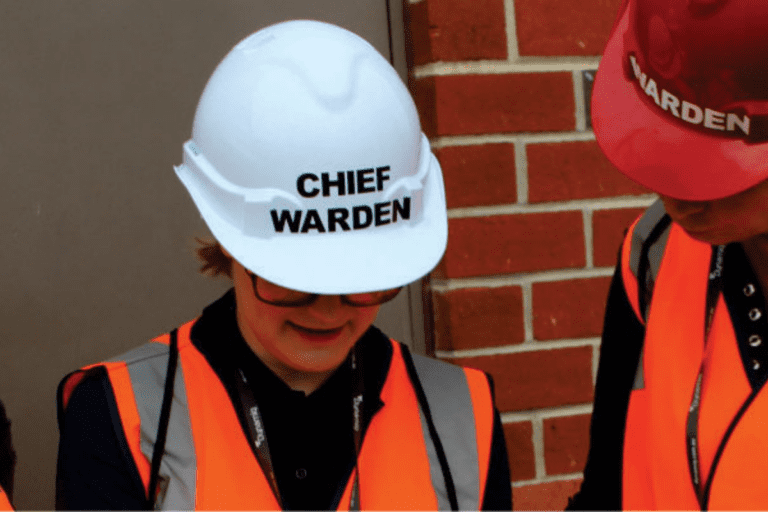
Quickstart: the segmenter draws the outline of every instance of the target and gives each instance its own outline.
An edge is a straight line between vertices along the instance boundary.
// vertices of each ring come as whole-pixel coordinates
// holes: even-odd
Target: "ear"
[[[238,264],[238,263],[232,256],[224,247],[222,244],[217,241],[217,245],[222,254],[229,262],[227,266],[226,274],[231,278],[235,277],[234,276],[234,270]]]

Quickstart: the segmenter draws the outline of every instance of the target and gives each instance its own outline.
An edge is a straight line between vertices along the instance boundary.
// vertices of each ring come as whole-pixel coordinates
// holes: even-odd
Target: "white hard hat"
[[[315,21],[290,21],[270,26],[251,35],[234,47],[214,71],[198,103],[191,139],[184,144],[183,164],[175,168],[215,238],[244,268],[285,287],[321,294],[354,293],[392,288],[412,282],[429,272],[443,255],[447,239],[447,217],[441,169],[421,131],[414,102],[395,70],[368,42],[343,28]]]

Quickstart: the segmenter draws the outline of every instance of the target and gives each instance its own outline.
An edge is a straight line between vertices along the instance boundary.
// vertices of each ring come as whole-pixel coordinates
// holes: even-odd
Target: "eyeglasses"
[[[252,272],[246,271],[251,278],[255,294],[259,300],[268,304],[281,307],[299,307],[309,305],[316,301],[320,294],[303,292],[283,287],[258,276]],[[403,287],[398,287],[392,289],[362,293],[346,294],[339,295],[341,302],[354,307],[366,307],[379,305],[394,299]]]

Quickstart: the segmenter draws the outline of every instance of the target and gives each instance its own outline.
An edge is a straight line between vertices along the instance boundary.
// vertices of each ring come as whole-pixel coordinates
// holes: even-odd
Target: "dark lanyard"
[[[267,434],[264,428],[261,413],[252,390],[241,368],[237,367],[235,380],[243,413],[247,419],[248,430],[257,460],[264,474],[281,509],[284,508],[277,483],[274,467],[267,440]],[[352,397],[351,401],[355,450],[355,460],[354,477],[349,510],[360,510],[360,497],[358,473],[358,458],[362,443],[362,410],[364,391],[363,369],[357,356],[357,344],[350,354],[352,374]]]
[[[704,362],[702,357],[686,422],[686,442],[689,470],[694,488],[700,507],[704,508],[705,500],[704,489],[701,484],[702,479],[698,445],[698,430]],[[723,265],[725,245],[713,246],[708,278],[705,309],[704,342],[705,350],[718,299],[723,289]]]

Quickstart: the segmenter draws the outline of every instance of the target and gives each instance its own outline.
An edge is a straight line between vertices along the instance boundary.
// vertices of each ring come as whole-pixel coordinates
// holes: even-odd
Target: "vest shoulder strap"
[[[671,224],[671,219],[665,210],[662,202],[657,199],[635,223],[631,228],[624,242],[627,246],[623,252],[622,258],[623,274],[628,297],[635,311],[644,323],[647,318],[654,286],[656,281],[668,240]]]
[[[474,375],[480,371],[467,369],[431,358],[410,353],[404,348],[403,353],[406,365],[410,367],[409,358],[413,361],[409,373],[420,399],[422,411],[426,419],[425,439],[431,438],[433,443],[428,443],[428,451],[440,461],[441,475],[433,474],[433,482],[440,488],[443,484],[452,510],[478,509],[481,505],[490,456],[490,441],[492,436],[493,408],[490,386],[484,374]]]

